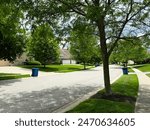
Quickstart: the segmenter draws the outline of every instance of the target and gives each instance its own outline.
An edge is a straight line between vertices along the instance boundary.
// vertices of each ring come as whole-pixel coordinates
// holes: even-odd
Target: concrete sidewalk
[[[139,81],[139,91],[137,100],[135,110],[136,113],[149,113],[150,111],[150,78],[147,76],[142,72],[136,69],[133,69],[136,73],[138,77]]]

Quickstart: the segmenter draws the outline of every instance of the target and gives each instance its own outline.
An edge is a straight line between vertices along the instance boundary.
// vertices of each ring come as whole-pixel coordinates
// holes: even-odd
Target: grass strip
[[[70,72],[79,71],[83,70],[84,66],[82,65],[46,65],[45,69],[42,65],[21,65],[23,66],[18,66],[20,67],[30,69],[35,68],[39,68],[40,71],[49,72],[54,72],[63,73]],[[87,69],[90,69],[94,67],[95,66],[87,66]]]
[[[139,85],[137,76],[134,74],[132,75],[124,75],[111,85],[112,86],[113,94],[114,95],[108,96],[107,97],[104,93],[104,90],[100,90],[97,94],[94,95],[89,99],[81,103],[73,109],[67,112],[70,113],[133,113],[135,108],[135,104],[138,92],[138,87]]]
[[[8,80],[13,79],[26,78],[31,76],[28,74],[23,74],[22,76],[22,74],[8,73],[0,73],[0,80]]]

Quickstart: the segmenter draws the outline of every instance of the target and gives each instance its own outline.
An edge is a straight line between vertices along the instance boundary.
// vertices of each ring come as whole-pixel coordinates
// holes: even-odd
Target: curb
[[[91,92],[84,96],[80,98],[78,98],[75,100],[57,109],[52,112],[53,113],[65,113],[65,112],[70,110],[74,108],[74,107],[78,105],[82,102],[86,100],[93,95],[97,93],[100,89],[98,86],[98,89],[94,90],[96,91]]]
[[[96,90],[95,90],[91,92],[80,98],[78,98],[75,100],[57,109],[51,112],[54,113],[65,113],[65,112],[70,110],[77,106],[78,105],[82,102],[88,99],[93,95],[95,94],[103,88],[105,87],[103,86],[98,87]],[[113,83],[123,75],[124,74],[121,74],[110,83],[112,84]]]
[[[140,90],[140,86],[139,84],[137,97],[135,105],[134,113],[138,113],[136,112],[137,110],[136,111],[137,108],[138,102],[140,93],[139,90]],[[134,73],[137,75],[138,81],[139,83],[139,79],[137,73],[137,72]],[[133,68],[134,71],[137,70],[138,69]],[[135,69],[135,70],[134,70],[134,69]]]

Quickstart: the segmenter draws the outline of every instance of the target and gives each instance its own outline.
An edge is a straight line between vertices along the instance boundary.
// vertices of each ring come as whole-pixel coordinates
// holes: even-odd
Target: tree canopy
[[[33,31],[33,32],[30,39],[29,38],[28,48],[27,46],[29,54],[29,55],[33,57],[36,60],[40,62],[45,66],[47,64],[58,62],[59,58],[59,44],[57,40],[56,40],[50,27],[48,24],[44,24],[39,26]]]
[[[101,59],[99,53],[100,55],[100,49],[99,49],[97,40],[98,40],[96,36],[91,35],[87,35],[87,34],[90,30],[90,28],[84,25],[82,25],[80,30],[75,28],[74,29],[71,33],[70,38],[70,50],[72,54],[76,61],[77,61],[84,64],[84,69],[86,69],[86,64],[89,63],[93,64],[98,63],[99,63]],[[98,61],[95,61],[96,60]]]
[[[34,25],[45,22],[51,24],[56,32],[62,32],[58,34],[68,36],[68,30],[73,28],[74,24],[77,20],[82,22],[82,23],[91,27],[93,31],[91,35],[95,35],[99,36],[100,45],[103,63],[104,73],[104,79],[105,89],[107,94],[111,94],[110,80],[109,73],[109,58],[113,50],[117,45],[119,40],[128,38],[137,37],[143,37],[141,36],[149,37],[150,27],[149,17],[150,17],[150,0],[64,0],[42,0],[44,1],[38,0],[20,0],[20,4],[27,13],[26,17],[32,21],[31,23]]]
[[[124,41],[125,40],[120,41],[120,42],[117,46],[112,53],[112,55],[110,57],[110,61],[116,63],[121,62],[122,64],[123,62],[126,67],[128,62],[130,60],[131,60],[135,62],[135,63],[138,62],[142,61],[147,58],[148,55],[147,50],[143,45],[144,44],[142,44],[140,39],[134,39],[136,38],[132,39]]]
[[[0,59],[6,60],[13,61],[19,56],[21,55],[24,50],[25,44],[25,37],[23,28],[21,28],[20,20],[23,15],[20,8],[13,2],[15,1],[4,1],[2,0],[0,3]]]

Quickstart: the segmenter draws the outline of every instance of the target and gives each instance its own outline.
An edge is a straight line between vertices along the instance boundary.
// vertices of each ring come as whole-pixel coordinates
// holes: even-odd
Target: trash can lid
[[[40,69],[38,68],[31,68],[34,69]]]

